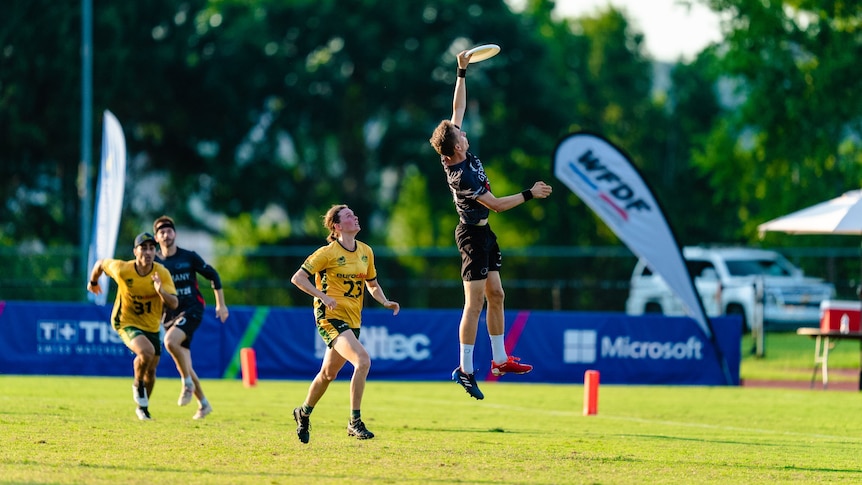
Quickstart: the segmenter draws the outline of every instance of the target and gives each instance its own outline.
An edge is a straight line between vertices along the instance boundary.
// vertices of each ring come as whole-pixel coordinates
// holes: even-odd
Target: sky
[[[686,6],[678,4],[678,0],[556,0],[556,13],[562,16],[575,17],[591,14],[609,4],[626,13],[627,17],[644,35],[646,49],[650,56],[659,61],[674,62],[681,59],[689,61],[709,43],[720,40],[719,17],[705,6],[698,4],[692,6],[690,10]]]

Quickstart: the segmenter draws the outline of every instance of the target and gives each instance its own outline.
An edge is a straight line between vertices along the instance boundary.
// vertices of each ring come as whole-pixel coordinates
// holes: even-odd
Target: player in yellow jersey
[[[360,408],[370,364],[370,356],[358,339],[360,331],[361,313],[366,288],[374,299],[397,315],[400,310],[400,303],[387,299],[378,281],[372,248],[355,238],[360,230],[359,219],[347,205],[333,205],[324,216],[324,225],[330,232],[328,238],[329,244],[320,248],[310,255],[292,277],[291,281],[304,292],[314,297],[314,311],[318,332],[328,347],[324,356],[320,370],[310,385],[307,396],[301,407],[294,409],[294,418],[297,424],[297,434],[301,442],[308,443],[310,435],[309,415],[346,362],[350,362],[354,368],[350,388],[351,415],[347,428],[348,435],[361,439],[369,439],[374,437],[361,420]],[[314,276],[314,285],[309,279]]]
[[[136,259],[129,261],[106,259],[97,261],[91,271],[87,289],[94,294],[100,294],[102,290],[97,280],[104,272],[119,285],[111,316],[112,325],[128,348],[136,355],[133,364],[134,377],[133,396],[137,405],[136,414],[140,420],[152,420],[148,407],[148,399],[152,394],[156,378],[156,369],[160,360],[162,319],[164,306],[174,310],[178,305],[176,290],[170,272],[162,265],[155,262],[156,242],[150,233],[141,233],[136,237],[133,251]]]

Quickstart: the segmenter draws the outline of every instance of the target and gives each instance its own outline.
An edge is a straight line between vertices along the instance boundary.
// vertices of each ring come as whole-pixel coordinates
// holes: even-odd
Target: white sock
[[[473,353],[474,345],[462,344],[460,345],[461,351],[461,359],[460,357],[461,369],[466,374],[474,374],[473,357]]]
[[[148,407],[148,398],[147,394],[146,389],[142,383],[140,390],[136,385],[133,384],[133,397],[136,404],[140,407]]]
[[[183,380],[185,388],[186,387],[194,387],[193,384],[192,379],[191,377],[187,377]]]
[[[494,362],[499,365],[504,363],[508,360],[508,356],[505,349],[504,335],[490,335],[491,344],[492,350],[492,354]]]

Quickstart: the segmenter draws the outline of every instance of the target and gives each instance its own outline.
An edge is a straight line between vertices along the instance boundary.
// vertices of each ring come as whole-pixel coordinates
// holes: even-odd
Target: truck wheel
[[[744,309],[741,305],[733,304],[727,307],[726,312],[727,315],[740,315],[742,322],[742,332],[744,333],[750,330],[746,317]]]
[[[662,308],[660,304],[656,302],[648,302],[645,306],[644,313],[651,314],[662,314],[663,312]]]

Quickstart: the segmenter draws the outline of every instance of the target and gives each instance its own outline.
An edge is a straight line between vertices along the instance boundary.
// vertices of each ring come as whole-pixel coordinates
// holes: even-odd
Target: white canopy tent
[[[862,190],[849,191],[838,197],[769,221],[758,226],[761,236],[766,232],[782,232],[790,234],[813,234],[862,235]]]
[[[840,196],[815,205],[769,221],[758,226],[761,238],[766,231],[805,235],[862,235],[862,188],[846,192]],[[861,298],[862,293],[857,289]]]

